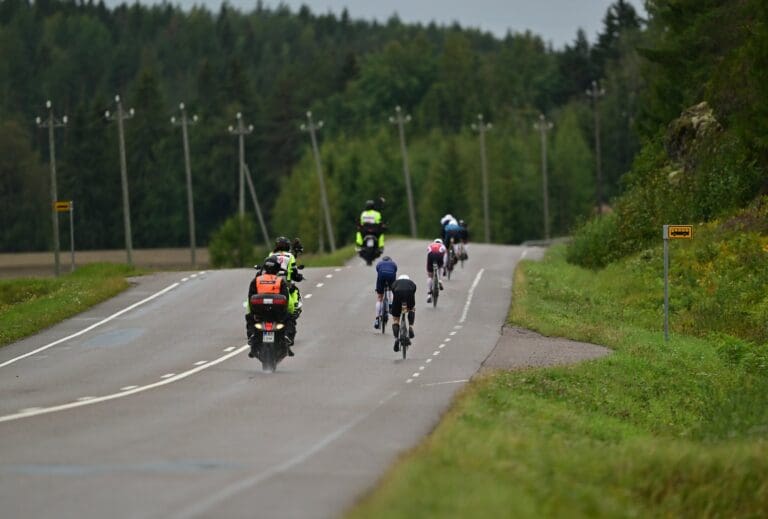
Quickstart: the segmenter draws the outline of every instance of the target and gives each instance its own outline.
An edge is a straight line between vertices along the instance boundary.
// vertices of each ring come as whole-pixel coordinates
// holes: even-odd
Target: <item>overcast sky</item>
[[[540,35],[547,41],[559,48],[573,40],[579,27],[585,30],[591,42],[601,29],[602,19],[608,7],[614,0],[282,0],[295,12],[304,3],[315,13],[340,12],[346,6],[352,18],[373,19],[384,21],[396,12],[403,22],[413,22],[449,24],[456,20],[463,26],[475,27],[492,32],[502,38],[509,29],[516,33],[527,30]],[[170,0],[170,3],[187,8],[195,4],[203,4],[212,10],[218,10],[222,0]],[[229,4],[244,11],[251,11],[256,4],[256,0],[229,0]],[[642,0],[629,0],[637,9],[645,17]],[[280,0],[264,0],[264,5],[271,7],[277,6]],[[107,5],[118,5],[123,0],[106,0]],[[140,0],[141,3],[153,3],[159,0]]]

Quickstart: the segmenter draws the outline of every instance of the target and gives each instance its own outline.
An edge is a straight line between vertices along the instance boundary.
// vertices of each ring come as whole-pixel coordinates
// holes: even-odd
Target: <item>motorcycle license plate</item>
[[[263,343],[274,343],[275,341],[275,336],[274,332],[264,332],[263,335]]]
[[[374,245],[374,240],[372,239],[368,239],[367,242],[367,247],[373,247]]]

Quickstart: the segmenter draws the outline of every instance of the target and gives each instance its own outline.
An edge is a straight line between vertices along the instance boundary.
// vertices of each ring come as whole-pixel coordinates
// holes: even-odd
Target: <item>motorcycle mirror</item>
[[[252,267],[256,270],[261,270],[261,265],[257,264]]]
[[[305,267],[305,265],[301,264],[297,266],[297,270],[303,270]]]

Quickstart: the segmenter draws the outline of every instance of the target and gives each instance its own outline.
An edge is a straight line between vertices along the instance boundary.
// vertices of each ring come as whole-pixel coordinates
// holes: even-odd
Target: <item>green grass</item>
[[[696,337],[674,334],[670,343],[663,342],[657,284],[639,259],[632,259],[596,273],[566,264],[564,249],[557,246],[542,263],[525,262],[517,271],[510,321],[549,335],[565,336],[611,346],[616,351],[609,357],[572,366],[498,373],[472,381],[432,435],[390,470],[377,489],[350,512],[349,517],[670,517],[766,517],[768,505],[768,347],[721,334]]]
[[[139,275],[140,271],[123,265],[107,264],[93,264],[82,267],[73,273],[56,278],[23,278],[8,280],[0,280],[0,347],[35,333],[60,321],[78,313],[119,293],[129,287],[126,276]]]

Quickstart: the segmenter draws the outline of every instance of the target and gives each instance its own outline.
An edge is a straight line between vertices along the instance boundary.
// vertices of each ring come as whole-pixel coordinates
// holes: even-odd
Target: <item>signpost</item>
[[[56,212],[69,212],[70,228],[70,237],[71,259],[71,271],[74,272],[75,268],[74,240],[73,219],[73,201],[55,201],[54,204],[54,208]]]
[[[665,341],[669,341],[669,250],[669,240],[682,239],[692,239],[693,235],[693,225],[663,225],[664,257],[664,335]]]

